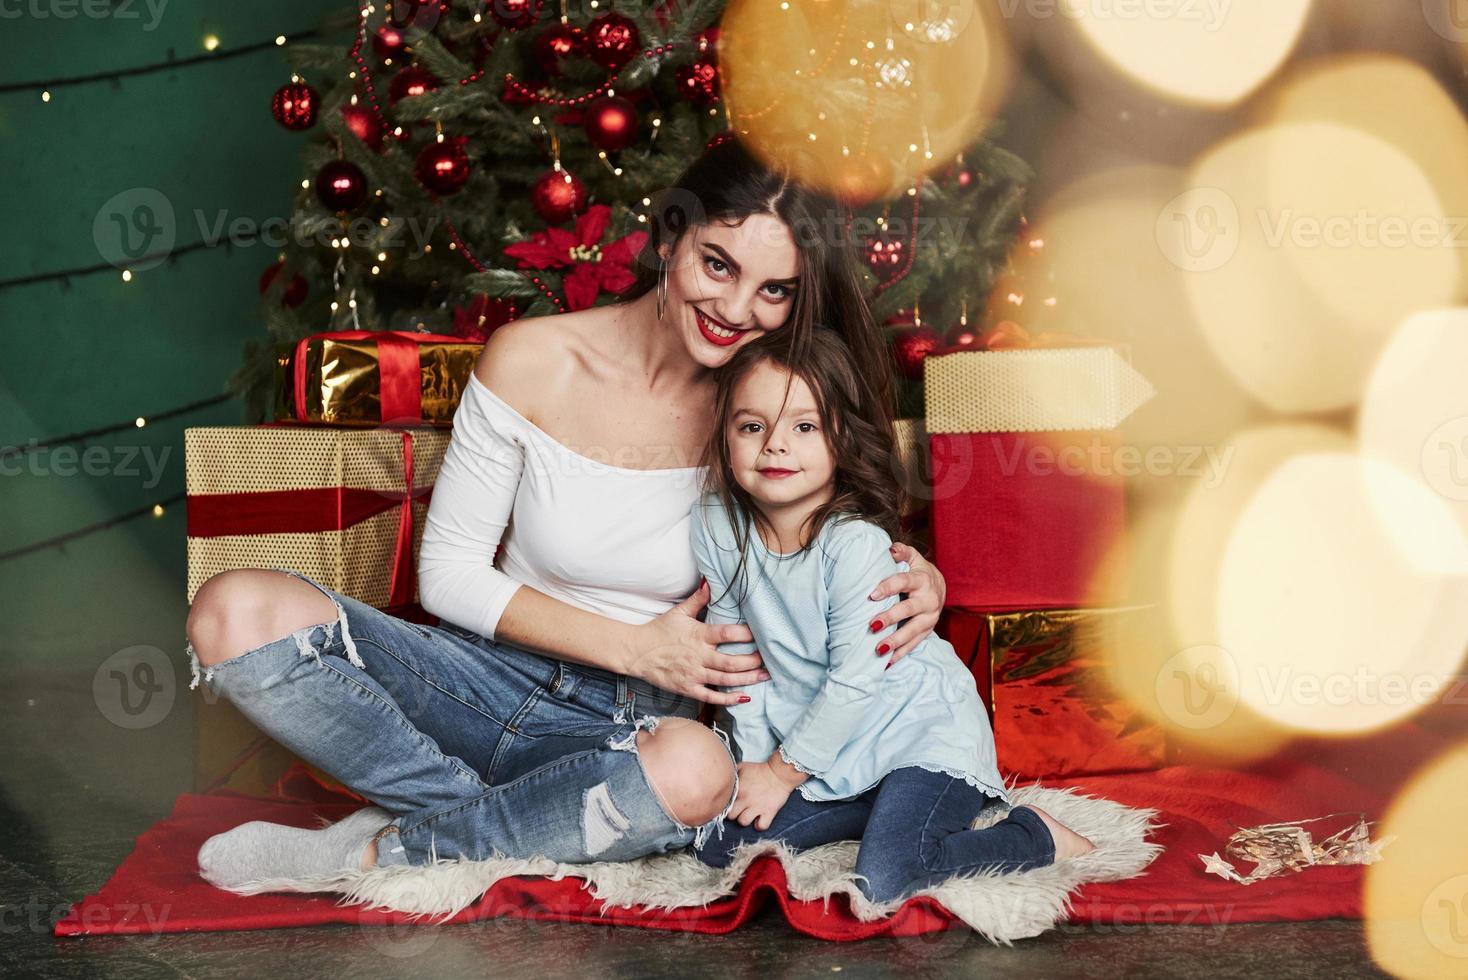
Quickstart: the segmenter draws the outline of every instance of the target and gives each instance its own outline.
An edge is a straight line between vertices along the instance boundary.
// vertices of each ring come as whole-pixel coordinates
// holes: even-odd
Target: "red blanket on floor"
[[[1411,724],[1388,733],[1351,741],[1298,743],[1289,753],[1241,771],[1179,765],[1152,772],[1095,776],[1046,784],[1073,787],[1132,806],[1158,809],[1165,825],[1157,834],[1166,851],[1140,876],[1127,881],[1089,885],[1075,894],[1071,921],[1122,926],[1175,923],[1218,927],[1243,922],[1361,916],[1361,868],[1321,868],[1244,887],[1204,873],[1197,855],[1221,852],[1226,838],[1238,827],[1357,809],[1380,819],[1395,787],[1446,742]],[[385,925],[411,921],[406,915],[335,906],[334,897],[281,894],[243,897],[214,888],[198,877],[194,857],[205,838],[252,819],[315,827],[317,814],[337,819],[362,805],[361,799],[322,786],[303,768],[283,777],[274,798],[181,794],[171,814],[139,837],[135,849],[100,891],[78,902],[54,930],[60,936],[251,929],[336,923]],[[574,879],[513,878],[502,881],[451,921],[468,922],[501,916],[717,933],[734,930],[773,898],[795,930],[824,939],[853,940],[883,935],[914,935],[964,925],[932,899],[914,898],[885,921],[859,922],[839,895],[832,903],[795,901],[788,895],[780,863],[766,856],[751,866],[737,894],[712,905],[671,912],[613,908],[606,910]]]

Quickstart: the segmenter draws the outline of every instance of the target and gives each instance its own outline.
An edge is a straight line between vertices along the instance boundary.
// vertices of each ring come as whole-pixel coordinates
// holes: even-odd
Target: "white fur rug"
[[[757,856],[773,852],[784,866],[790,895],[797,900],[827,900],[835,894],[847,894],[855,918],[866,922],[889,915],[902,903],[879,905],[867,901],[853,882],[858,842],[832,843],[797,854],[781,843],[767,842],[741,847],[728,869],[709,868],[687,853],[652,856],[634,861],[572,865],[541,859],[442,860],[427,866],[395,866],[324,878],[258,881],[234,890],[242,894],[282,891],[343,893],[338,905],[359,905],[445,919],[474,903],[499,879],[520,875],[539,875],[554,879],[576,877],[606,908],[640,906],[653,910],[705,905],[737,893],[744,871]],[[1097,845],[1091,853],[1027,871],[952,879],[917,894],[930,896],[992,943],[1003,944],[1038,935],[1058,923],[1068,913],[1070,896],[1083,883],[1126,879],[1140,874],[1162,849],[1147,839],[1156,826],[1156,811],[1131,809],[1106,799],[1034,785],[1011,790],[1012,803],[1038,806]],[[1002,818],[1001,809],[974,823],[978,827]]]

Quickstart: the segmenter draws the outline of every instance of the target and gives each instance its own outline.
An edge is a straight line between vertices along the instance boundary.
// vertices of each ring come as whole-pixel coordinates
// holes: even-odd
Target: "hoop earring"
[[[668,288],[667,264],[663,263],[660,267],[657,286],[656,303],[656,310],[657,316],[660,321],[664,318]]]

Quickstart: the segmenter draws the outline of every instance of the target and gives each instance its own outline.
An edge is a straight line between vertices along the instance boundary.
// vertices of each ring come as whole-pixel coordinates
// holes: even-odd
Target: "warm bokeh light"
[[[1464,366],[1468,364],[1468,308],[1426,311],[1407,320],[1393,336],[1373,370],[1361,408],[1359,424],[1360,451],[1371,458],[1395,465],[1404,480],[1419,481],[1424,488],[1421,519],[1437,519],[1444,513],[1449,524],[1431,537],[1432,551],[1408,554],[1423,569],[1451,573],[1468,573],[1468,386],[1464,379]],[[1382,521],[1400,519],[1400,507],[1388,498],[1376,500]]]
[[[1424,67],[1401,57],[1366,53],[1316,59],[1303,65],[1282,80],[1256,112],[1260,122],[1274,123],[1327,122],[1354,128],[1386,142],[1411,159],[1431,185],[1445,215],[1468,215],[1468,124],[1453,97]],[[1468,282],[1468,231],[1460,231],[1450,251],[1459,262],[1460,276]]]
[[[1462,832],[1463,815],[1468,806],[1468,745],[1433,759],[1400,794],[1377,827],[1374,837],[1393,838],[1383,853],[1383,860],[1367,868],[1363,903],[1368,945],[1377,965],[1399,978],[1460,978],[1468,974],[1468,839]]]
[[[1272,76],[1294,48],[1311,8],[1310,0],[1272,0],[1268,3],[1214,5],[1197,3],[1130,4],[1064,3],[1055,5],[1069,13],[1053,19],[1068,21],[1106,61],[1133,81],[1174,100],[1212,106],[1228,106],[1242,100]]]
[[[1432,548],[1432,542],[1410,539],[1436,530],[1431,521],[1405,520],[1388,530],[1380,524],[1372,501],[1374,481],[1392,481],[1397,474],[1390,466],[1346,453],[1324,453],[1291,458],[1272,472],[1239,515],[1223,553],[1217,595],[1218,643],[1237,664],[1240,702],[1282,725],[1320,734],[1350,734],[1376,729],[1411,715],[1437,698],[1461,663],[1468,638],[1468,592],[1464,579],[1423,572],[1402,555],[1402,541],[1412,550]]]
[[[1216,454],[1223,463],[1221,479],[1197,482],[1190,490],[1180,512],[1165,560],[1170,618],[1182,646],[1217,643],[1220,637],[1217,616],[1220,564],[1239,517],[1263,484],[1283,463],[1306,454],[1350,451],[1350,438],[1342,431],[1318,425],[1280,422],[1232,434],[1223,441]]]
[[[1168,579],[1169,554],[1177,531],[1179,512],[1175,506],[1151,505],[1133,515],[1127,539],[1104,572],[1125,568],[1129,573],[1132,600],[1148,608],[1117,619],[1117,627],[1104,637],[1111,644],[1103,658],[1107,688],[1163,728],[1177,758],[1208,764],[1233,764],[1269,755],[1289,737],[1289,733],[1263,719],[1239,702],[1237,670],[1231,659],[1201,629],[1171,620],[1169,599],[1173,584]]]
[[[1003,32],[990,5],[938,5],[902,0],[890,4],[784,3],[773,0],[733,0],[721,20],[723,90],[732,124],[762,156],[788,163],[806,182],[859,199],[897,194],[921,174],[949,164],[954,155],[972,143],[991,120],[1010,80],[1011,66]]]
[[[1189,189],[1164,209],[1157,224],[1159,245],[1183,271],[1194,313],[1218,359],[1243,387],[1269,408],[1281,412],[1323,412],[1349,407],[1357,401],[1376,356],[1393,327],[1413,311],[1450,303],[1460,287],[1459,259],[1442,235],[1453,225],[1425,172],[1399,148],[1367,132],[1331,123],[1308,122],[1253,128],[1206,152],[1189,173]]]

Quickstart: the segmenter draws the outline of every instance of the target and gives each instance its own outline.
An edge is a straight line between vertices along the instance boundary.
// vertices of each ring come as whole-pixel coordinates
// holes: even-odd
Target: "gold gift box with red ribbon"
[[[277,350],[275,373],[275,419],[351,426],[404,425],[450,425],[460,399],[483,345],[449,335],[403,331],[339,331],[314,334]]]
[[[417,555],[430,495],[451,436],[450,430],[427,427],[352,429],[274,423],[258,426],[188,428],[185,433],[187,513],[187,598],[190,603],[201,584],[217,572],[238,568],[287,568],[308,576],[327,587],[379,608],[394,608],[417,602],[416,573]]]

